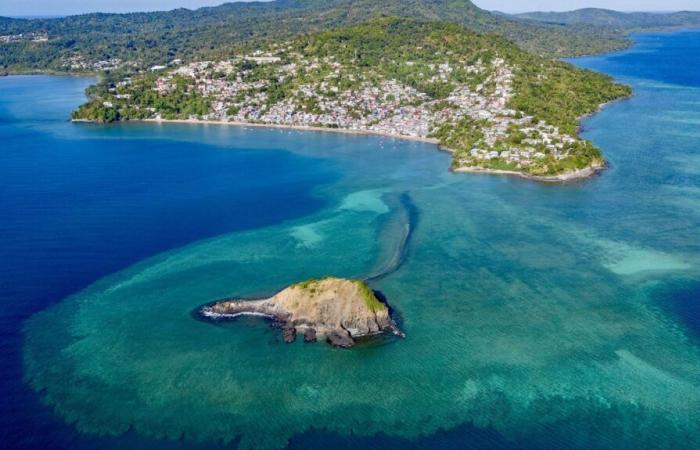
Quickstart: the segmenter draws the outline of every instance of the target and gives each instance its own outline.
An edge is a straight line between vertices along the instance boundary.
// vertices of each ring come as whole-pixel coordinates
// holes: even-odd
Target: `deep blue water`
[[[697,69],[700,65],[700,41],[698,37],[699,31],[686,31],[686,32],[662,34],[641,34],[633,36],[637,44],[635,48],[614,54],[609,54],[602,58],[596,57],[582,59],[575,61],[584,66],[603,69],[607,72],[621,78],[631,78],[641,80],[656,80],[675,85],[693,87],[700,85],[700,73]]]
[[[634,99],[615,106],[609,114],[604,113],[586,122],[584,126],[587,130],[586,136],[606,149],[614,164],[617,157],[624,164],[644,160],[641,171],[628,171],[618,177],[637,178],[640,194],[660,186],[677,193],[679,198],[670,198],[667,204],[674,207],[681,205],[689,211],[688,220],[684,225],[671,221],[659,209],[657,217],[648,224],[650,239],[654,234],[663,235],[662,230],[689,227],[696,229],[693,217],[698,210],[698,170],[696,165],[700,158],[700,123],[698,119],[700,78],[700,29],[674,33],[655,33],[634,35],[637,44],[629,50],[606,55],[571,60],[576,65],[612,75],[635,88]],[[694,279],[680,279],[668,286],[659,287],[654,294],[660,306],[673,315],[690,331],[692,339],[700,340],[700,285]],[[700,239],[687,243],[697,248],[700,244]]]
[[[314,192],[314,188],[338,175],[332,161],[311,161],[284,151],[237,148],[234,142],[226,149],[212,145],[161,138],[120,138],[123,128],[92,130],[90,126],[75,127],[67,122],[71,109],[82,101],[90,79],[35,76],[0,78],[0,231],[0,346],[3,355],[0,377],[0,434],[5,442],[39,448],[54,445],[68,445],[74,437],[72,431],[53,423],[34,402],[34,396],[21,383],[21,324],[27,317],[99,278],[162,251],[226,232],[260,227],[312,213],[325,204]]]
[[[571,186],[551,187],[512,179],[447,175],[447,156],[424,144],[360,137],[200,126],[115,125],[111,126],[74,125],[66,121],[71,109],[80,103],[89,79],[50,77],[9,77],[0,79],[0,259],[0,346],[2,353],[0,381],[0,438],[7,449],[198,448],[189,440],[149,440],[132,431],[115,439],[81,434],[54,414],[22,380],[22,326],[27,318],[104,277],[161,252],[238,231],[262,229],[319,215],[353,189],[367,189],[368,180],[381,180],[377,187],[395,186],[398,193],[417,185],[430,187],[413,193],[419,204],[419,229],[435,230],[431,236],[417,235],[418,245],[407,253],[443,263],[423,270],[442,272],[455,267],[483,272],[465,285],[483,282],[476,292],[508,288],[508,293],[493,292],[494,304],[468,306],[487,316],[502,303],[531,294],[524,286],[528,279],[539,281],[568,301],[567,288],[583,303],[597,296],[605,298],[595,311],[607,318],[629,310],[611,300],[647,291],[664,317],[688,336],[700,336],[700,286],[693,264],[700,252],[700,240],[692,239],[699,223],[700,129],[700,32],[637,35],[638,45],[629,51],[578,60],[574,63],[610,74],[635,87],[635,98],[615,105],[585,122],[586,137],[601,146],[612,167],[597,179]],[[555,421],[527,438],[507,438],[493,428],[468,424],[411,440],[384,435],[361,437],[316,430],[297,435],[290,442],[291,448],[592,448],[597,445],[569,442],[577,425]],[[433,223],[454,213],[473,241],[450,233]],[[440,255],[440,248],[427,245],[428,238],[458,240],[454,254]],[[355,201],[356,214],[377,207],[372,196]],[[690,360],[686,348],[675,342],[673,364]],[[593,430],[607,422],[605,416],[585,419]],[[438,286],[453,295],[461,291],[447,282]],[[563,324],[566,316],[587,313],[583,308],[556,317]],[[552,258],[562,269],[551,282]],[[641,347],[647,337],[643,332],[630,348]],[[549,322],[532,327],[558,332]],[[601,264],[590,264],[601,253],[607,254]],[[402,292],[391,279],[387,289]],[[657,334],[649,334],[649,344],[657,344]],[[542,305],[533,305],[533,321]],[[619,345],[627,338],[611,334]],[[577,265],[585,276],[576,279]],[[448,206],[439,209],[441,195]],[[490,271],[502,277],[496,283]],[[484,323],[485,335],[493,331]]]

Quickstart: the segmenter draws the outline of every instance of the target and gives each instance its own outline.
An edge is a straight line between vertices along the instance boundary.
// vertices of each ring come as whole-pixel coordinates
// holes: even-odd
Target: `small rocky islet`
[[[214,320],[231,319],[241,316],[259,316],[271,319],[281,328],[284,340],[288,343],[294,342],[298,334],[303,334],[304,342],[315,342],[319,340],[325,340],[334,347],[345,348],[353,347],[358,339],[388,333],[403,337],[404,335],[391,317],[389,306],[378,298],[377,294],[363,281],[328,277],[317,280],[310,280],[292,285],[269,298],[257,300],[227,299],[202,307],[200,313],[203,317]]]

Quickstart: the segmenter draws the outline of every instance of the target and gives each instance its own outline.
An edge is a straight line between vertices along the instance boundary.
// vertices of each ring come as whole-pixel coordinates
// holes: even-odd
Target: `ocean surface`
[[[0,399],[0,443],[13,449],[366,448],[494,448],[530,449],[660,448],[700,448],[700,50],[700,32],[636,35],[637,45],[628,51],[573,61],[635,86],[634,98],[611,105],[584,123],[584,135],[602,148],[611,165],[602,175],[576,184],[548,185],[506,177],[449,173],[449,156],[429,144],[373,137],[208,125],[72,124],[66,120],[92,79],[42,76],[0,78]],[[396,310],[407,339],[389,337],[364,343],[349,352],[300,342],[288,346],[264,321],[250,317],[214,326],[192,315],[199,305],[227,296],[264,296],[302,279],[324,275],[369,278]]]

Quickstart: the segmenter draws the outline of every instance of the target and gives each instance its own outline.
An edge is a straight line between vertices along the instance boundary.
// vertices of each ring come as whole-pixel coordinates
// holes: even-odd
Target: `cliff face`
[[[293,341],[297,331],[304,332],[306,341],[313,341],[317,338],[324,338],[334,345],[342,347],[349,347],[353,345],[356,338],[390,332],[402,335],[390,317],[388,306],[378,300],[373,291],[362,281],[333,278],[326,278],[321,280],[313,280],[292,285],[270,298],[252,301],[234,300],[227,300],[202,308],[203,316],[220,318],[235,317],[241,315],[260,315],[270,317],[281,323],[285,338],[289,342]]]

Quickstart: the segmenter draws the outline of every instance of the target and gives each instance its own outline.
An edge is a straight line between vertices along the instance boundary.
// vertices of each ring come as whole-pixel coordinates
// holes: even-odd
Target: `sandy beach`
[[[200,124],[228,125],[228,126],[284,129],[302,131],[325,132],[356,135],[378,136],[382,137],[424,142],[439,145],[439,140],[433,138],[412,136],[376,132],[369,130],[354,130],[338,128],[292,125],[270,124],[235,121],[214,121],[194,119],[144,119],[131,122],[160,123]]]

